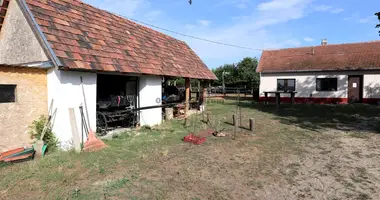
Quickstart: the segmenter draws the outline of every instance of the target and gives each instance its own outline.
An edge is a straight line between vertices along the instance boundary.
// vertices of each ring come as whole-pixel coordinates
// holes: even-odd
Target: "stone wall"
[[[0,103],[0,152],[8,149],[30,145],[32,141],[29,136],[28,131],[28,126],[30,126],[32,122],[40,116],[47,113],[48,102],[47,101],[47,73],[46,69],[0,66],[0,84],[16,84],[16,102],[12,103]]]

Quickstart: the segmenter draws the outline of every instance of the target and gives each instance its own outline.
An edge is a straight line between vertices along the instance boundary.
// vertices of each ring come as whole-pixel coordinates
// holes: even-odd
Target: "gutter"
[[[17,0],[17,2],[22,11],[23,11],[24,15],[27,19],[27,20],[32,27],[32,29],[37,37],[43,45],[41,46],[45,47],[46,53],[48,54],[52,61],[55,67],[59,68],[57,67],[63,66],[62,64],[50,46],[50,45],[40,27],[36,21],[31,11],[25,1],[26,0]]]
[[[46,69],[51,68],[55,66],[53,62],[51,61],[47,61],[45,62],[38,62],[30,63],[20,64],[21,66],[26,67],[35,68],[39,68]]]

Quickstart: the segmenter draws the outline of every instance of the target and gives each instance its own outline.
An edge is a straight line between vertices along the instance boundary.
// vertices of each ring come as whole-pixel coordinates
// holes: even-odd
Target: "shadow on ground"
[[[380,133],[380,106],[361,104],[335,105],[324,105],[302,104],[298,104],[293,107],[289,104],[282,104],[278,110],[275,104],[263,105],[262,103],[242,102],[240,104],[242,107],[254,109],[275,115],[275,120],[276,119],[285,124],[294,124],[302,128],[317,131],[321,131],[326,128],[344,131],[372,132],[376,133]],[[234,102],[228,102],[228,104],[237,104]]]

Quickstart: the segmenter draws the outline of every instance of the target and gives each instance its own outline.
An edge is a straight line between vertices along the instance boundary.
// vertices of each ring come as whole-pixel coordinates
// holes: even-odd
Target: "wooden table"
[[[292,108],[294,104],[295,94],[298,92],[292,91],[266,91],[264,92],[265,96],[265,105],[268,105],[268,94],[275,94],[276,101],[276,105],[278,109],[279,108],[280,102],[280,98],[281,94],[291,94],[291,100]]]

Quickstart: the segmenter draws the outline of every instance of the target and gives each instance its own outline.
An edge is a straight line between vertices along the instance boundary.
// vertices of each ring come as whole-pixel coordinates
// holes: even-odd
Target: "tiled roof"
[[[124,18],[94,7],[78,0],[25,0],[28,6],[55,53],[63,65],[67,69],[101,71],[115,71],[125,73],[133,73],[184,77],[202,79],[216,79],[216,77],[186,43],[151,29],[130,21]]]
[[[9,7],[10,0],[0,0],[0,32],[3,25],[6,13],[7,13],[8,5]]]
[[[380,69],[380,41],[375,41],[372,42],[330,45],[310,47],[295,48],[276,50],[270,50],[264,51],[261,57],[257,71],[260,72],[276,72],[299,71],[310,71],[333,70],[359,70]]]

